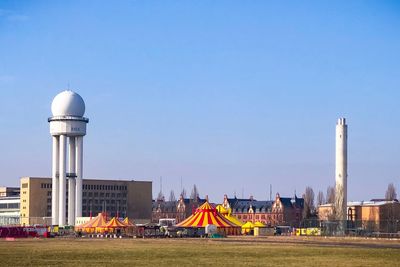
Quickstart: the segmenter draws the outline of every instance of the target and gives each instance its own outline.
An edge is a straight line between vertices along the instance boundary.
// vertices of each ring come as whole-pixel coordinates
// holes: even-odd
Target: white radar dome
[[[78,94],[72,91],[68,90],[62,92],[55,96],[52,102],[51,108],[53,116],[70,116],[83,117],[83,116],[85,112],[85,104],[81,96]]]

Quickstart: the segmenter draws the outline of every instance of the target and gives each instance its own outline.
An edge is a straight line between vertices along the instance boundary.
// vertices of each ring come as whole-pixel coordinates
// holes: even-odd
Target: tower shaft
[[[344,222],[347,218],[347,126],[345,118],[339,118],[336,127],[336,156],[335,179],[336,183],[335,200],[335,207],[336,219]]]

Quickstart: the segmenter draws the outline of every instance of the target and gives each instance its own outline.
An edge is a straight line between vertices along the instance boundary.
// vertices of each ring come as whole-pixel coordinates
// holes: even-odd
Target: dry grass
[[[14,241],[0,241],[0,266],[7,266],[209,266],[213,265],[218,266],[380,266],[400,266],[400,248],[384,246],[387,243],[370,242],[374,247],[358,247],[358,244],[365,244],[359,241],[345,243],[336,241],[319,239],[317,245],[313,241],[297,239],[273,238],[254,239],[244,238],[229,238],[220,240],[200,239],[134,239],[112,240],[58,239],[22,239]]]

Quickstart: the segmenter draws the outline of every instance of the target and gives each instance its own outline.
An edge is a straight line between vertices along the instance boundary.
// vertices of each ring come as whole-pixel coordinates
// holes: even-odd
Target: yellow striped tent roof
[[[99,213],[98,216],[97,216],[91,220],[83,224],[76,226],[75,228],[79,229],[90,228],[102,227],[106,225],[106,220],[103,214],[101,213]]]
[[[209,224],[217,225],[215,226],[220,227],[240,227],[232,222],[231,222],[218,212],[217,209],[212,206],[206,201],[205,203],[196,209],[195,213],[183,221],[176,225],[178,226],[185,227],[204,227]]]
[[[244,223],[241,221],[235,216],[231,214],[231,210],[230,208],[228,209],[224,208],[222,205],[218,205],[216,208],[218,212],[219,212],[227,219],[231,222],[239,226],[242,226]]]

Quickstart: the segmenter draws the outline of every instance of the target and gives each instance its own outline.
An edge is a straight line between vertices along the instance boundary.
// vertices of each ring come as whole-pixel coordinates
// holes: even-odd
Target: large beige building
[[[347,216],[348,228],[354,227],[355,228],[361,228],[369,231],[392,232],[396,232],[400,231],[400,203],[396,200],[392,201],[380,200],[370,200],[372,201],[350,202],[347,203]],[[333,213],[333,208],[332,204],[326,204],[318,206],[318,214],[319,220],[324,221],[335,220]]]
[[[82,187],[82,217],[96,216],[100,212],[105,212],[110,216],[128,217],[138,221],[150,221],[151,217],[152,201],[152,182],[148,181],[110,180],[84,179]],[[51,224],[52,202],[52,178],[24,177],[20,181],[20,192],[21,190],[20,208],[21,224],[29,225],[36,224]],[[68,198],[68,190],[66,194]]]

